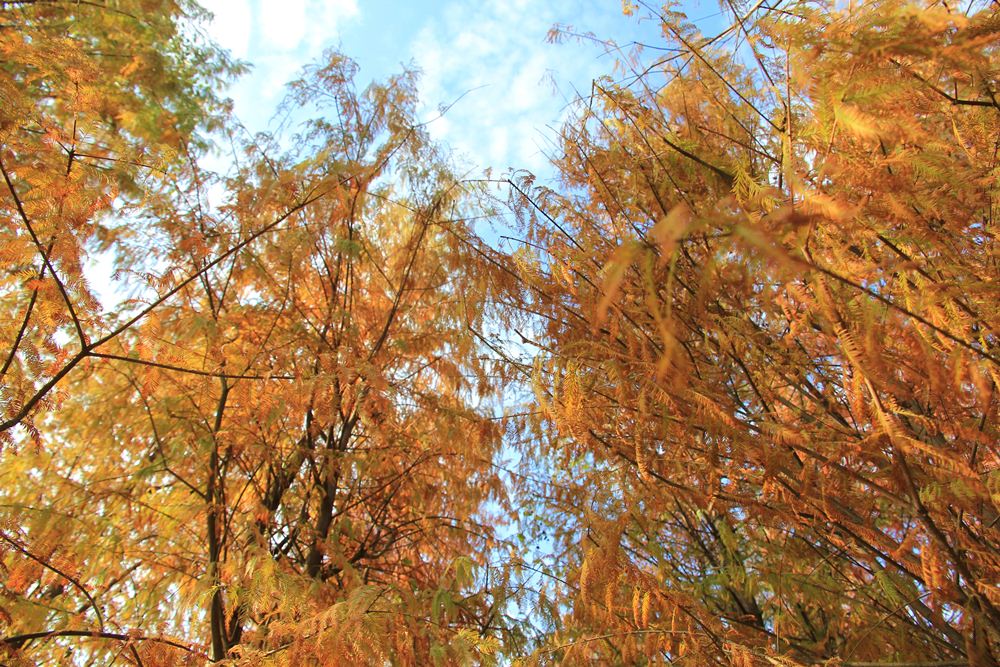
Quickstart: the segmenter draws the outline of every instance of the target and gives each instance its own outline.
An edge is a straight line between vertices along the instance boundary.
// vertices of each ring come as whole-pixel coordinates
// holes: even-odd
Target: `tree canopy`
[[[957,7],[935,2],[724,4],[729,28],[707,37],[675,6],[623,5],[662,26],[662,43],[632,52],[578,104],[552,159],[559,181],[545,185],[522,171],[501,179],[464,179],[417,116],[418,76],[410,71],[360,89],[352,59],[329,51],[287,86],[287,135],[248,134],[216,91],[245,68],[204,38],[196,2],[0,2],[0,244],[4,273],[0,296],[0,652],[9,664],[364,664],[995,665],[1000,657],[1000,476],[997,225],[1000,12],[995,3]],[[86,280],[88,261],[114,256],[120,301],[105,309]],[[502,241],[475,221],[483,216],[505,227]]]
[[[730,50],[698,34],[677,15],[661,16],[671,53],[621,82],[596,81],[591,103],[564,132],[560,172],[566,194],[540,189],[520,210],[538,263],[524,273],[542,322],[534,382],[541,411],[537,439],[558,461],[556,479],[540,485],[554,501],[540,517],[555,538],[567,585],[555,587],[552,627],[564,660],[627,662],[682,655],[694,664],[757,664],[765,655],[809,665],[837,658],[865,663],[994,664],[998,624],[996,385],[998,366],[995,222],[997,213],[996,9],[965,15],[945,6],[886,2],[853,8],[803,2],[777,11],[735,9]]]

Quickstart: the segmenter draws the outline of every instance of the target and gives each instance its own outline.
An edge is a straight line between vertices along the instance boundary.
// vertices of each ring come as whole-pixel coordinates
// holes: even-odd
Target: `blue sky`
[[[554,24],[568,24],[581,33],[588,32],[623,43],[636,40],[654,43],[660,41],[657,24],[624,16],[618,0],[431,0],[201,0],[216,17],[208,31],[216,41],[253,65],[253,71],[230,89],[238,115],[251,130],[263,130],[281,98],[284,84],[304,65],[320,56],[325,48],[337,47],[360,64],[362,82],[385,78],[409,65],[422,70],[421,93],[424,120],[436,116],[438,107],[464,97],[429,128],[433,137],[450,145],[470,169],[523,167],[545,177],[549,172],[544,153],[575,89],[588,92],[592,78],[612,71],[615,59],[597,44],[548,44],[545,37]],[[717,4],[687,2],[692,18],[718,12]]]
[[[233,99],[237,115],[251,131],[265,130],[283,96],[284,84],[331,46],[359,62],[361,84],[383,79],[411,65],[421,71],[422,120],[437,117],[439,107],[462,99],[428,127],[433,138],[454,148],[460,165],[473,178],[489,166],[496,172],[526,168],[544,181],[554,175],[543,152],[549,147],[576,91],[588,92],[593,78],[613,72],[616,56],[598,43],[547,43],[546,35],[556,23],[624,45],[634,40],[654,45],[663,43],[658,23],[624,15],[618,0],[199,0],[216,17],[206,28],[210,37],[254,68],[225,93]],[[105,306],[117,303],[122,297],[113,285],[114,264],[110,254],[91,258],[87,275]],[[682,0],[690,19],[718,16],[716,0]],[[224,163],[208,164],[225,171]]]

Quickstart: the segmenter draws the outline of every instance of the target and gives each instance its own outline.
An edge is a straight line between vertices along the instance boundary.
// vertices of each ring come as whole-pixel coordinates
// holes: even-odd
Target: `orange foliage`
[[[724,33],[706,38],[679,12],[627,1],[622,8],[660,21],[665,42],[653,60],[638,52],[620,81],[601,79],[561,136],[560,193],[524,176],[505,180],[524,243],[508,254],[476,235],[470,191],[416,120],[416,77],[408,73],[358,91],[353,61],[331,52],[290,85],[285,107],[296,135],[247,137],[212,89],[243,68],[195,37],[201,11],[193,2],[0,2],[0,332],[0,489],[0,648],[7,663],[125,660],[134,664],[492,664],[517,657],[528,664],[835,665],[887,664],[994,665],[1000,655],[1000,494],[997,224],[1000,19],[994,5],[804,2],[726,6],[733,21]],[[105,309],[87,284],[85,266],[96,251],[114,252],[126,299]],[[534,399],[518,414],[494,415],[499,397],[530,386]],[[497,536],[505,512],[529,534],[520,547]],[[205,167],[212,145],[226,146],[221,174]],[[521,469],[507,470],[500,454],[516,450]]]
[[[678,13],[658,14],[669,49],[636,59],[619,82],[601,81],[565,133],[557,164],[567,195],[523,184],[510,197],[523,223],[527,251],[545,268],[520,272],[538,319],[539,358],[533,380],[542,410],[530,445],[550,453],[553,479],[525,489],[523,502],[537,504],[537,528],[553,538],[557,579],[539,591],[557,631],[534,656],[542,662],[718,664],[996,664],[1000,636],[997,391],[1000,367],[997,253],[998,29],[996,7],[892,2],[868,4],[797,2],[776,7],[731,5],[733,24],[717,37],[705,38]],[[640,591],[649,591],[649,611],[639,609]]]

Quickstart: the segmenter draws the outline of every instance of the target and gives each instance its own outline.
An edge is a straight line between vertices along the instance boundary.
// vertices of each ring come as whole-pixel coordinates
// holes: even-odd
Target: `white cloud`
[[[237,56],[253,64],[253,72],[234,85],[228,92],[234,101],[237,114],[249,128],[255,131],[264,129],[283,96],[284,84],[296,76],[302,67],[318,58],[324,49],[337,43],[343,24],[360,16],[357,0],[206,0],[202,3],[216,15],[209,29],[211,36]]]
[[[256,15],[256,28],[261,38],[261,45],[266,49],[266,53],[277,51],[295,51],[302,44],[307,30],[307,0],[258,0]]]
[[[262,39],[262,53],[271,53],[275,51],[307,54],[309,60],[330,43],[336,41],[338,32],[343,22],[359,15],[357,0],[256,0],[256,28]]]
[[[336,41],[336,29],[349,19],[356,19],[360,16],[357,0],[310,0],[310,21],[306,30],[307,40],[310,46],[324,46],[332,41]]]
[[[566,100],[574,96],[573,84],[587,92],[591,78],[607,71],[612,61],[585,44],[552,45],[544,40],[555,23],[570,23],[602,34],[619,13],[615,3],[582,3],[577,0],[485,0],[473,3],[466,0],[422,0],[417,8],[397,9],[392,0],[370,0],[374,13],[362,22],[358,0],[205,0],[218,17],[210,30],[217,39],[254,65],[254,71],[231,89],[237,113],[252,130],[264,129],[282,95],[284,83],[296,75],[302,66],[316,59],[324,49],[337,44],[346,28],[379,32],[371,38],[353,35],[353,55],[362,65],[375,60],[383,65],[411,60],[424,72],[420,86],[424,120],[436,116],[438,108],[466,95],[429,129],[433,137],[451,145],[471,167],[527,168],[540,174],[550,173],[541,147],[550,147],[553,133],[549,128],[559,126],[566,113]],[[552,81],[561,82],[561,92],[553,91]]]
[[[202,0],[201,4],[207,9],[213,13],[214,17],[209,29],[213,37],[220,45],[229,50],[238,58],[245,58],[248,51],[250,36],[253,25],[253,18],[251,8],[248,2],[237,0]]]
[[[450,144],[474,166],[500,168],[515,167],[545,173],[548,163],[540,148],[546,145],[547,125],[558,126],[566,111],[566,98],[574,96],[571,89],[555,95],[551,81],[569,81],[588,88],[589,81],[608,66],[591,49],[547,44],[544,37],[555,23],[586,14],[575,1],[563,0],[541,3],[518,0],[472,4],[455,0],[443,8],[418,34],[411,46],[412,56],[424,73],[420,89],[429,117],[437,106],[453,102],[460,94],[467,93],[447,114],[448,123],[434,122],[430,127],[431,135]]]

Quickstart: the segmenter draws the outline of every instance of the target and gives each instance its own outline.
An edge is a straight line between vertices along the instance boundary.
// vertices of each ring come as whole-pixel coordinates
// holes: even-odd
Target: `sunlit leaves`
[[[243,134],[221,121],[223,108],[204,86],[237,69],[174,27],[171,13],[144,23],[139,7],[41,6],[2,10],[21,21],[22,33],[0,29],[5,54],[0,90],[5,97],[3,163],[8,168],[5,262],[17,273],[4,293],[13,313],[4,323],[11,343],[4,381],[4,431],[28,428],[39,442],[3,468],[10,539],[25,551],[2,550],[10,612],[0,618],[9,655],[57,660],[68,649],[100,661],[122,653],[150,665],[188,657],[297,665],[335,655],[357,662],[388,660],[411,664],[493,659],[498,631],[478,569],[495,537],[481,513],[487,500],[503,502],[502,486],[488,471],[501,434],[485,405],[497,387],[469,330],[482,329],[500,268],[482,263],[465,216],[463,190],[415,117],[415,76],[409,73],[358,91],[353,61],[333,52],[293,83],[285,109],[303,123],[292,140]],[[104,314],[83,281],[86,253],[99,244],[119,251],[121,281],[137,297]],[[230,171],[214,175],[199,162],[207,136],[192,132],[213,129],[233,153]],[[83,647],[73,633],[101,620],[134,640],[114,632]],[[53,21],[73,11],[76,34],[57,39]],[[132,54],[124,59],[80,48],[83,39]],[[55,514],[61,533],[30,526]],[[158,632],[182,639],[160,646],[144,638]],[[55,633],[46,642],[17,638],[34,632]],[[80,584],[60,583],[55,567]]]
[[[997,608],[977,592],[997,575],[995,503],[986,486],[997,455],[985,434],[995,432],[996,313],[992,226],[995,215],[995,84],[996,32],[985,28],[970,39],[967,25],[994,25],[995,10],[973,5],[965,16],[945,8],[899,3],[847,7],[799,3],[776,12],[759,6],[734,10],[733,25],[717,38],[703,38],[677,14],[659,16],[676,54],[648,60],[618,86],[603,81],[564,132],[559,166],[567,194],[537,193],[551,219],[521,215],[526,231],[549,273],[522,270],[521,277],[536,288],[542,346],[532,383],[544,417],[531,444],[545,446],[557,471],[556,482],[533,489],[545,498],[535,524],[552,538],[567,584],[550,586],[576,601],[550,620],[559,630],[536,656],[627,662],[667,658],[687,664],[811,663],[837,657],[852,660],[963,659],[990,665],[984,646],[997,641]],[[664,618],[643,622],[641,595],[619,578],[655,575],[657,594],[686,596],[682,613],[696,623],[671,642],[638,647],[632,637],[641,629],[667,632]],[[597,556],[618,549],[614,563]]]

